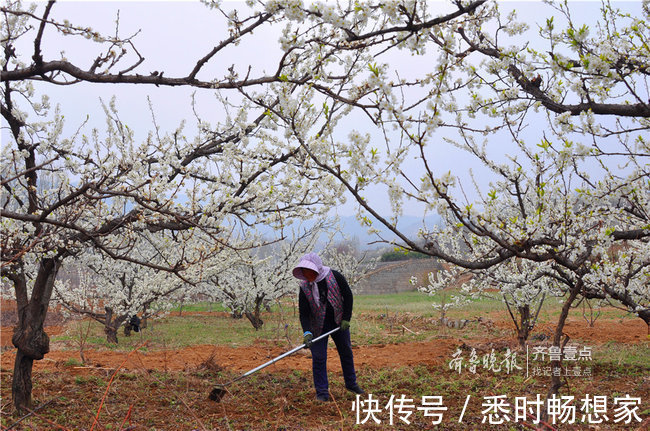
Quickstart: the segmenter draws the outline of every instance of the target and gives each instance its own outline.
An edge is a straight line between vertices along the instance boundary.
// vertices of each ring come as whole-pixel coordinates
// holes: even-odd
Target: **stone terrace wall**
[[[395,293],[415,290],[415,287],[409,281],[412,276],[416,276],[420,285],[426,284],[427,274],[441,269],[441,265],[438,259],[414,259],[405,261],[389,262],[379,262],[376,267],[369,275],[359,282],[356,286],[352,286],[354,293],[359,294],[370,294]]]

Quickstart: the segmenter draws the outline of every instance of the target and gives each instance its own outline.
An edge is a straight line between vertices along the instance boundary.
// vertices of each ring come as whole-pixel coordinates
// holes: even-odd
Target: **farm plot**
[[[423,306],[424,302],[411,294],[359,297],[353,324],[354,351],[359,381],[368,394],[358,399],[344,389],[336,352],[332,348],[328,365],[333,403],[316,403],[312,387],[310,355],[303,350],[229,387],[229,393],[217,404],[206,397],[215,384],[224,383],[299,344],[300,336],[292,307],[277,308],[266,316],[264,328],[257,332],[244,320],[234,320],[224,312],[206,311],[175,312],[152,322],[144,332],[121,338],[117,346],[104,342],[101,327],[81,321],[68,321],[48,328],[52,337],[51,352],[34,366],[34,413],[23,420],[11,408],[11,380],[14,352],[10,345],[11,328],[3,325],[1,383],[3,428],[24,429],[116,430],[307,429],[457,429],[523,429],[534,426],[532,417],[515,420],[515,398],[533,400],[546,394],[548,378],[544,376],[546,365],[540,353],[550,345],[547,339],[556,309],[545,307],[530,341],[528,352],[519,349],[506,313],[496,305],[476,304],[452,312],[449,319],[468,319],[462,330],[439,325],[437,316]],[[557,415],[555,429],[583,429],[596,426],[600,429],[646,429],[649,421],[650,371],[647,327],[641,320],[607,309],[591,328],[576,312],[565,329],[577,351],[591,354],[572,364],[560,396],[574,397],[575,424]],[[606,412],[580,411],[586,395],[605,402]],[[641,401],[629,408],[631,421],[617,420],[621,401],[637,399]],[[493,414],[487,411],[491,399],[509,402]],[[81,329],[89,328],[81,350]],[[479,360],[471,368],[473,356]],[[425,416],[436,412],[443,416]],[[438,418],[442,425],[432,424]]]

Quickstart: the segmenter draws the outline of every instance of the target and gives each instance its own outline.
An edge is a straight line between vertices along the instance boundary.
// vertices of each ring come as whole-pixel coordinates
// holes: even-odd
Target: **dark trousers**
[[[327,348],[329,336],[311,344],[313,380],[317,395],[329,395],[327,369]],[[350,330],[340,330],[330,335],[335,343],[340,359],[346,387],[352,387],[356,385],[356,376],[351,345]],[[337,326],[331,326],[326,323],[323,329],[324,334]]]

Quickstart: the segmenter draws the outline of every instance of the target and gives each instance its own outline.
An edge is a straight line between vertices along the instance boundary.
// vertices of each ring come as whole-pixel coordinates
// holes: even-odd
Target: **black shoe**
[[[316,400],[320,402],[329,402],[330,400],[329,396],[325,394],[326,395],[318,395],[316,396]]]
[[[353,385],[355,386],[347,387],[346,385],[346,389],[356,394],[361,395],[365,394],[365,392],[364,390],[360,388],[358,384]]]

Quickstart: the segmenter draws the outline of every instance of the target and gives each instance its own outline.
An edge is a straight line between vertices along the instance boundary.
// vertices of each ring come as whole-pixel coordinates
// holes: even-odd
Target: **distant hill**
[[[364,248],[376,248],[371,243],[378,240],[377,235],[367,233],[369,227],[361,225],[355,216],[340,217],[343,233],[352,239],[358,238],[360,247]],[[400,218],[397,226],[404,234],[411,238],[417,238],[418,231],[425,225],[430,228],[441,223],[441,218],[437,215],[430,215],[425,218],[407,215]],[[378,222],[374,220],[372,227],[380,231],[384,239],[391,240],[398,238],[385,227]]]
[[[380,239],[374,234],[368,234],[368,226],[362,226],[355,216],[343,216],[339,217],[341,230],[345,236],[357,243],[360,249],[365,250],[380,248],[383,244],[373,243]],[[417,239],[418,230],[423,226],[423,221],[422,217],[412,216],[408,215],[399,219],[398,226],[402,232],[410,238]],[[372,227],[380,231],[384,239],[389,241],[397,238],[395,235],[374,219]],[[430,228],[437,224],[441,224],[441,218],[437,215],[429,215],[424,220],[424,224]],[[258,232],[269,237],[273,237],[277,234],[269,227],[261,226],[257,226]],[[301,224],[305,229],[313,226],[313,223],[306,221]],[[326,235],[321,238],[322,243],[326,241]]]

